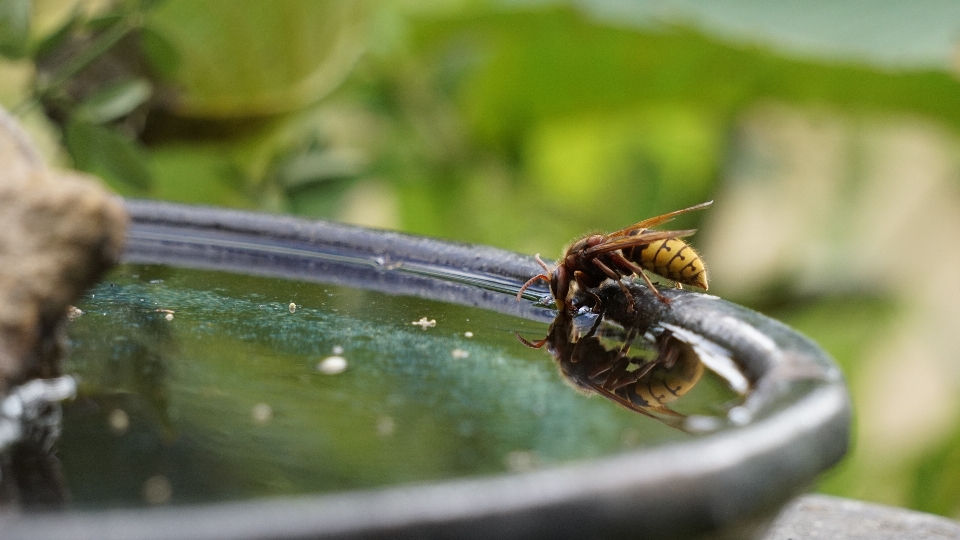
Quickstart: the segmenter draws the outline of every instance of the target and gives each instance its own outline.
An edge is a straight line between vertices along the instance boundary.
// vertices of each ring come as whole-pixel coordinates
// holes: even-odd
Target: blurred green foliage
[[[952,133],[960,131],[960,83],[949,67],[949,42],[941,63],[887,66],[837,54],[799,55],[793,47],[778,47],[778,26],[763,27],[763,40],[718,29],[706,3],[702,17],[647,19],[601,17],[603,1],[518,7],[482,2],[379,2],[191,0],[33,3],[28,0],[0,1],[0,54],[34,71],[19,101],[3,103],[24,116],[40,110],[76,167],[97,174],[122,195],[281,212],[348,221],[556,256],[564,243],[590,229],[609,229],[711,198],[730,163],[737,160],[737,121],[745,110],[767,100],[799,107],[830,107],[855,119],[877,114],[913,116],[931,120]],[[847,374],[857,404],[869,383],[863,374],[873,348],[897,323],[905,308],[890,290],[795,292],[780,275],[770,278],[756,306],[809,334],[835,356]],[[950,515],[959,513],[958,426],[935,445],[880,472],[855,456],[824,480],[823,489],[832,493],[901,504]],[[849,49],[912,44],[927,36],[911,35],[900,11],[879,6],[852,9],[844,2],[828,2],[815,28],[843,28]],[[729,1],[730,13],[757,14],[756,21],[791,20],[789,6]],[[931,34],[949,34],[951,9],[922,11]],[[884,39],[861,40],[864,20],[885,30]],[[678,227],[692,226],[703,216],[690,215],[678,220]],[[822,40],[820,50],[836,50],[836,43]]]
[[[960,428],[954,426],[954,430],[949,439],[930,451],[920,459],[916,468],[912,492],[908,503],[911,507],[929,512],[955,517],[960,515]]]
[[[33,96],[63,127],[65,145],[77,167],[98,174],[123,195],[266,209],[337,219],[355,182],[372,179],[390,186],[397,217],[383,226],[549,254],[583,230],[619,228],[622,223],[708,199],[730,147],[730,124],[742,108],[763,99],[835,104],[856,109],[901,110],[933,115],[960,127],[960,94],[956,80],[945,72],[890,73],[855,65],[829,64],[785,58],[765,49],[720,42],[689,28],[669,26],[650,33],[602,24],[568,8],[508,10],[473,5],[459,9],[414,9],[397,4],[284,1],[275,3],[171,0],[157,3],[120,2],[89,20],[71,19],[72,34],[35,52],[40,80],[64,80],[60,88],[38,86]],[[78,65],[85,53],[117,29],[129,29],[114,47]],[[367,44],[373,49],[349,71]]]

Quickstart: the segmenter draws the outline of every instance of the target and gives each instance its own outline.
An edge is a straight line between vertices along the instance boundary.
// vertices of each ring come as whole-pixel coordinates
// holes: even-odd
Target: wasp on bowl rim
[[[697,230],[658,231],[651,228],[669,221],[680,214],[709,207],[713,201],[703,203],[641,221],[623,229],[607,234],[591,234],[580,238],[567,247],[552,270],[536,254],[536,259],[546,272],[538,274],[523,284],[517,294],[517,301],[521,300],[523,292],[537,280],[547,281],[558,309],[572,309],[573,283],[581,290],[590,295],[599,303],[599,298],[590,291],[609,279],[616,281],[633,305],[633,297],[621,280],[635,274],[641,277],[655,296],[666,305],[670,301],[658,291],[644,271],[648,271],[675,282],[678,289],[684,284],[696,286],[706,290],[708,286],[706,270],[702,260],[695,250],[680,239],[694,234]]]

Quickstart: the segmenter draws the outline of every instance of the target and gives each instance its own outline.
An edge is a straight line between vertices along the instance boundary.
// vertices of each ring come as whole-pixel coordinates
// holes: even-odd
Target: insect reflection
[[[604,315],[599,315],[587,332],[581,335],[572,315],[562,309],[551,325],[548,335],[540,341],[532,342],[517,334],[518,339],[525,345],[532,348],[546,347],[558,362],[563,377],[575,388],[586,393],[597,393],[625,408],[656,419],[682,430],[685,416],[670,409],[668,405],[689,391],[700,381],[705,369],[699,357],[689,345],[674,337],[671,332],[664,330],[654,338],[656,355],[648,359],[630,355],[630,350],[637,338],[644,339],[642,328],[634,327],[626,329],[619,346],[612,346],[597,333]]]

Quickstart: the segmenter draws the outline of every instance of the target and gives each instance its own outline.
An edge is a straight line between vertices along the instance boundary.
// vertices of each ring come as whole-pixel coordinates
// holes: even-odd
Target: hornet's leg
[[[665,369],[671,369],[679,358],[680,348],[671,334],[662,342],[659,354],[655,362],[663,365]]]
[[[618,264],[623,264],[630,268],[633,272],[642,277],[645,283],[654,295],[664,304],[669,304],[671,301],[662,295],[650,280],[642,267],[625,258],[621,253],[614,252],[610,255],[614,257]]]
[[[611,390],[615,390],[632,382],[635,382],[639,377],[634,376],[640,369],[633,372],[623,372],[616,378],[608,381],[604,386]],[[632,327],[628,333],[621,348],[618,353],[618,358],[626,359],[626,355],[628,354],[633,342],[637,337],[639,330],[637,327]],[[628,361],[628,366],[633,362]]]
[[[656,362],[647,362],[631,373],[630,373],[628,377],[624,377],[616,381],[611,389],[616,390],[628,385],[633,384],[640,380],[644,376],[648,374],[656,365]]]
[[[591,380],[607,372],[615,367],[617,360],[615,357],[614,359],[606,360],[602,362],[595,365],[592,370],[587,373],[587,378]]]
[[[619,379],[628,374],[627,370],[632,362],[625,358],[619,358],[615,363],[605,379],[600,385],[602,387],[608,390],[612,390],[612,386],[616,384]]]
[[[601,303],[599,296],[592,292],[587,282],[587,278],[586,274],[579,270],[574,272],[574,278],[578,285],[581,291],[593,297],[595,301],[594,308],[596,309],[600,309]]]
[[[545,345],[548,340],[549,336],[546,337],[541,340],[535,342],[531,342],[522,337],[519,333],[515,332],[515,334],[519,341],[529,348],[537,349],[541,348]]]
[[[594,336],[603,319],[603,310],[601,310],[592,326],[587,333],[579,337],[574,345],[570,359],[572,363],[577,363],[580,359],[578,353],[579,347],[582,340],[590,338]]]
[[[622,275],[618,273],[604,264],[603,262],[596,258],[592,259],[592,263],[599,268],[611,279],[617,282],[625,296],[628,298],[628,311],[632,312],[634,309],[634,298],[621,280]],[[622,259],[622,255],[616,254],[619,255]]]

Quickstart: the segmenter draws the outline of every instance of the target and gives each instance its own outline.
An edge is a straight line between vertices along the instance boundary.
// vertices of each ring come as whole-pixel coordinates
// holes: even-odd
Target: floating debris
[[[426,317],[422,317],[419,321],[415,321],[410,324],[420,326],[424,331],[428,328],[435,327],[436,325],[436,320],[432,319],[428,320]]]
[[[457,348],[451,352],[451,356],[456,359],[464,359],[469,357],[469,352],[465,350]]]
[[[130,423],[129,415],[122,409],[114,409],[109,415],[107,421],[112,429],[119,434],[125,433],[128,430]]]
[[[297,306],[295,303],[291,302],[288,307],[290,313],[295,313],[297,308]]]
[[[258,403],[251,408],[251,418],[257,423],[262,425],[267,423],[273,418],[273,411],[271,405],[264,403]]]
[[[469,331],[467,331],[463,334],[466,338],[470,338],[474,337],[474,336],[473,332]]]
[[[340,356],[330,356],[319,362],[316,367],[317,371],[329,375],[335,375],[344,372],[347,368],[348,363],[346,359]]]
[[[344,348],[341,346],[337,345],[332,348],[332,354],[335,355],[342,355],[344,352]]]
[[[172,321],[174,319],[174,315],[171,313],[167,313],[164,318],[168,321]]]
[[[154,505],[160,505],[168,503],[172,496],[172,486],[169,480],[163,475],[156,475],[149,478],[144,482],[142,490],[143,496],[147,503]]]
[[[621,433],[621,446],[624,448],[632,448],[636,446],[642,442],[642,436],[636,429],[628,428]]]
[[[529,451],[510,451],[505,458],[505,464],[510,471],[518,473],[534,471],[540,467],[540,461],[539,457],[535,452]]]
[[[383,436],[389,436],[393,434],[395,429],[395,422],[391,417],[387,416],[381,416],[377,421],[377,425],[376,427],[378,435]]]
[[[67,309],[67,314],[68,320],[72,321],[79,317],[83,315],[83,311],[76,307],[71,305]]]

